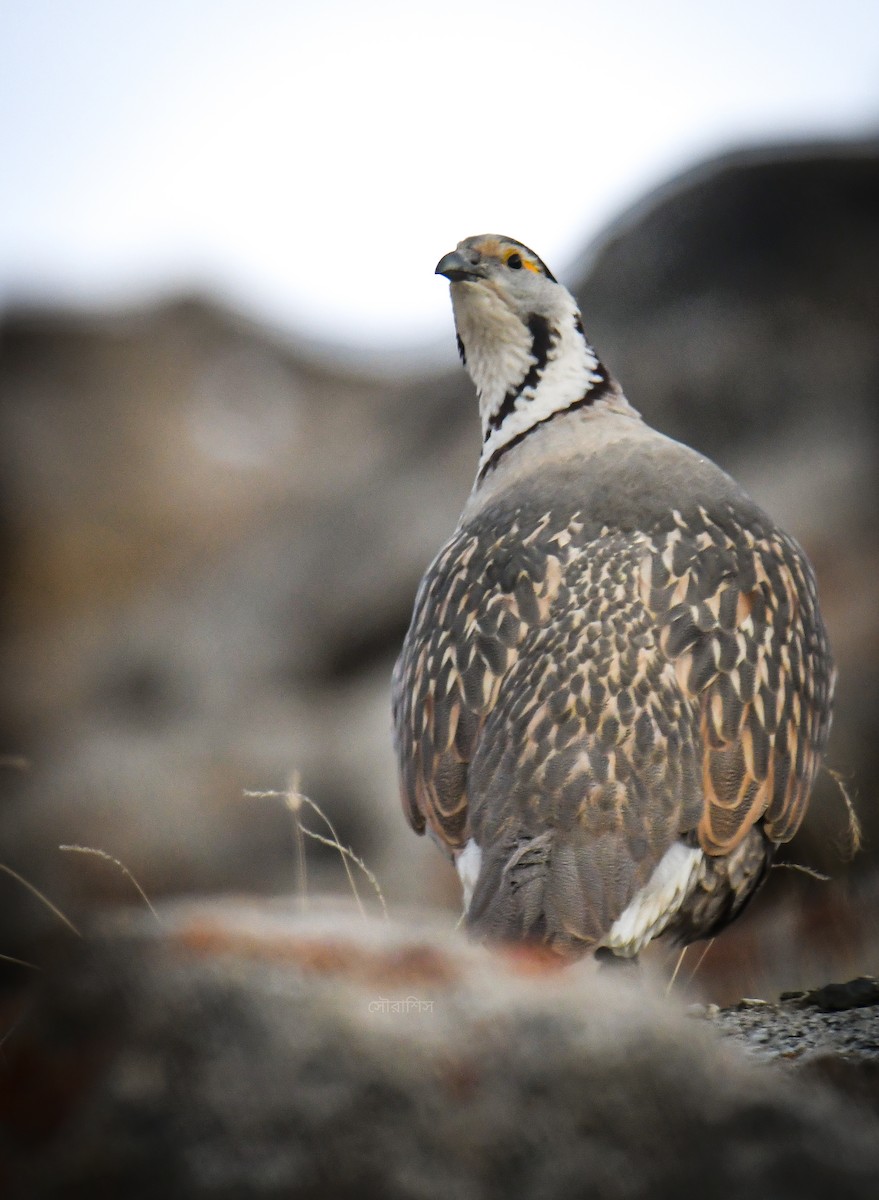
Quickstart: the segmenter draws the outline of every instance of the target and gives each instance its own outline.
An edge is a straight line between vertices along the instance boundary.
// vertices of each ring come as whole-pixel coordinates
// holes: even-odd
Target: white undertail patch
[[[655,868],[646,885],[638,891],[628,906],[612,926],[601,944],[622,957],[632,957],[640,952],[647,943],[662,932],[679,910],[696,885],[704,854],[698,847],[690,847],[679,841],[669,848]]]
[[[478,878],[481,866],[481,849],[472,837],[462,850],[455,854],[455,864],[462,886],[465,911],[469,910],[471,900]]]

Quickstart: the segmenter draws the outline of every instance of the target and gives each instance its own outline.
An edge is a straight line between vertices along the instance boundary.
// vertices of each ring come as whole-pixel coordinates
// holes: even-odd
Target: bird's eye
[[[512,269],[517,270],[522,268],[523,264],[520,254],[514,252],[506,258],[506,264]]]

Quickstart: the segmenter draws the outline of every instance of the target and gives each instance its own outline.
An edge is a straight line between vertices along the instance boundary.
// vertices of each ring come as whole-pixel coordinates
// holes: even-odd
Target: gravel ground
[[[777,1003],[754,999],[743,999],[735,1005],[719,1010],[711,1006],[700,1008],[693,1013],[707,1018],[724,1034],[736,1040],[759,1058],[795,1060],[817,1053],[832,1053],[879,1064],[879,982],[867,976],[847,983],[830,985],[812,992],[783,995]]]

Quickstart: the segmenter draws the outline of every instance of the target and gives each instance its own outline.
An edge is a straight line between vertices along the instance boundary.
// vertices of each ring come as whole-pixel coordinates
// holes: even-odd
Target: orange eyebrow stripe
[[[522,260],[523,266],[529,270],[535,273],[540,273],[540,269],[537,264],[523,257]]]

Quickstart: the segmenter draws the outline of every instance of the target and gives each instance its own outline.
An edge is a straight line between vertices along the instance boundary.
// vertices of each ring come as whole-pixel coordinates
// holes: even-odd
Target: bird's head
[[[453,288],[452,295],[456,307],[479,295],[491,295],[526,322],[534,308],[551,312],[558,303],[560,291],[571,298],[558,283],[541,259],[530,249],[514,239],[498,235],[479,235],[465,239],[436,265],[436,273],[443,275],[454,284],[464,283],[477,287]]]
[[[488,234],[466,238],[440,260],[435,271],[450,281],[459,352],[477,388],[483,429],[483,465],[532,427],[573,406],[616,390],[587,341],[576,301],[534,252],[513,238]]]
[[[537,255],[517,240],[497,235],[479,235],[464,240],[437,264],[435,272],[449,278],[454,313],[464,361],[472,360],[475,351],[494,341],[522,341],[534,317],[538,317],[552,323],[577,306],[570,294],[562,287]]]

